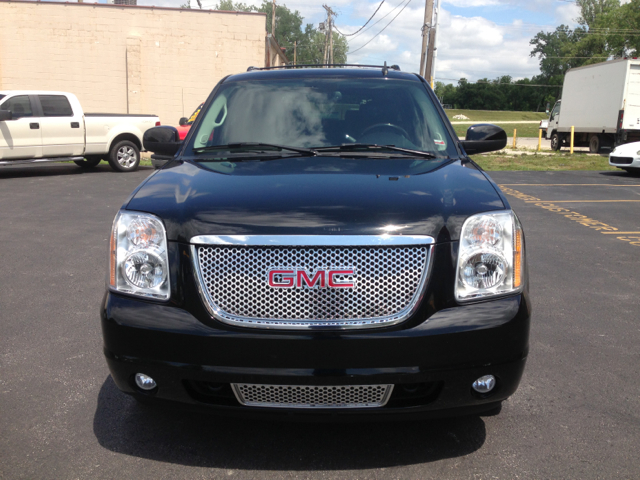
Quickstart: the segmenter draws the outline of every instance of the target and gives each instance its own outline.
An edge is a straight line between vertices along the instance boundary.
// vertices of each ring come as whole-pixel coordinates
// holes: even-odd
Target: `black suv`
[[[337,415],[462,414],[494,409],[517,389],[527,358],[530,314],[524,235],[519,220],[496,185],[467,155],[505,147],[505,131],[493,125],[471,126],[464,141],[458,139],[435,95],[422,77],[385,67],[358,67],[257,69],[224,78],[214,89],[183,143],[173,127],[150,128],[144,139],[145,149],[174,159],[141,183],[116,216],[111,236],[108,288],[101,310],[105,355],[117,387],[142,401],[167,400],[232,412]]]

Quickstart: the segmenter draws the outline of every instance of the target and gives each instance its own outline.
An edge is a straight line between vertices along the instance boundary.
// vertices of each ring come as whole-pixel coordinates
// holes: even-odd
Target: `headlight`
[[[162,222],[156,217],[150,214],[135,212],[120,211],[116,216],[113,225],[110,242],[110,288],[120,292],[166,300],[170,295],[170,286],[168,272],[168,262],[166,233]]]
[[[478,214],[467,219],[463,225],[460,241],[455,292],[457,301],[467,301],[517,292],[523,289],[524,247],[522,227],[516,215],[511,211],[501,211],[503,212]]]
[[[636,155],[640,156],[640,151],[638,151],[637,150]]]

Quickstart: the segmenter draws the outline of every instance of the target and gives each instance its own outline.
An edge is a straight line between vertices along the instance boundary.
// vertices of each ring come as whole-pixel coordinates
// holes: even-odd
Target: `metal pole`
[[[537,151],[541,151],[541,147],[542,133],[542,129],[539,129],[538,146]]]
[[[441,0],[437,0],[435,11],[435,23],[434,44],[433,63],[431,77],[431,85],[432,89],[434,88],[436,67],[437,57],[437,36],[439,25],[440,1]]]
[[[574,126],[571,126],[570,146],[570,154],[574,154]]]
[[[516,147],[517,137],[517,129],[514,129],[513,138],[513,149],[517,148]]]
[[[125,52],[125,65],[126,85],[126,98],[127,110],[127,114],[129,114],[129,85],[128,64],[128,50],[126,47]]]
[[[425,69],[427,57],[427,49],[429,33],[430,29],[432,25],[433,9],[433,0],[425,0],[425,13],[423,25],[422,30],[423,41],[422,42],[422,47],[420,63],[420,75],[426,78],[427,76]]]
[[[297,41],[294,41],[294,65],[297,65]]]

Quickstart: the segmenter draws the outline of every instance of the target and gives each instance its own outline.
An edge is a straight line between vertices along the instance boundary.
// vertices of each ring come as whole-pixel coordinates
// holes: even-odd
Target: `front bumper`
[[[631,155],[627,156],[623,155],[616,155],[610,154],[609,159],[609,165],[620,168],[636,168],[640,169],[640,157],[636,155]]]
[[[105,354],[114,382],[124,392],[135,395],[242,414],[348,415],[352,417],[362,415],[388,416],[413,414],[426,416],[475,412],[492,408],[516,391],[523,371],[528,351],[530,305],[527,291],[511,297],[440,310],[413,328],[397,328],[356,331],[310,332],[257,331],[225,326],[218,328],[204,324],[183,308],[107,293],[101,312]],[[244,383],[282,385],[355,385],[394,384],[394,391],[387,405],[378,408],[326,409],[298,409],[250,407],[240,405],[231,392],[229,383]],[[489,395],[479,395],[470,388],[474,379],[487,374],[495,375],[498,384]],[[151,376],[159,384],[156,390],[146,393],[136,387],[133,376],[139,372]]]

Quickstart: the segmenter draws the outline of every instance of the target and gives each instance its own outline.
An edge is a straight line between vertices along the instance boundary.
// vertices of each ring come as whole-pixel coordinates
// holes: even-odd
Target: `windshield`
[[[3,98],[7,95],[0,94],[0,100],[2,100],[2,98]]]
[[[439,157],[458,156],[453,141],[421,82],[386,78],[364,79],[296,79],[240,81],[223,84],[206,112],[186,151],[186,155],[197,154],[208,147],[248,142],[268,143],[295,147],[312,148],[356,144],[388,145],[430,153]]]

